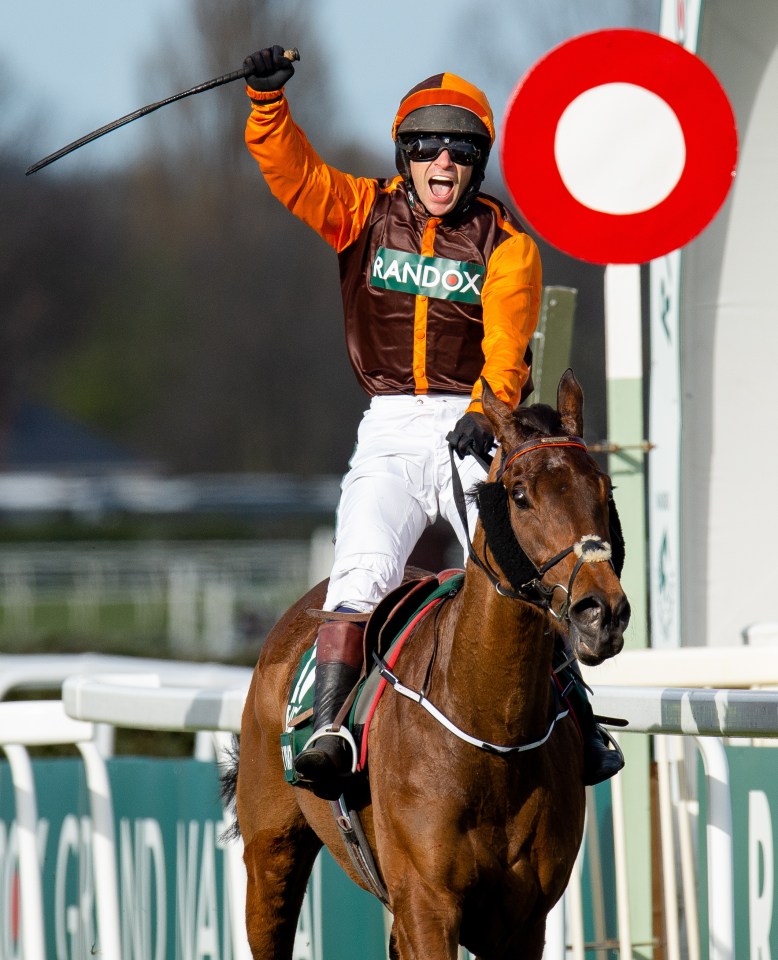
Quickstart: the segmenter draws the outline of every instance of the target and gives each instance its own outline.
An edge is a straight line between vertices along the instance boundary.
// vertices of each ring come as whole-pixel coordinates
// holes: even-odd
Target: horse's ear
[[[583,391],[571,368],[568,368],[562,376],[559,383],[557,395],[557,408],[560,415],[564,430],[570,435],[577,436],[583,436],[583,410],[584,400]]]
[[[512,408],[495,395],[486,379],[482,377],[482,403],[484,412],[492,427],[496,436],[501,443],[507,442],[507,431],[512,422]]]

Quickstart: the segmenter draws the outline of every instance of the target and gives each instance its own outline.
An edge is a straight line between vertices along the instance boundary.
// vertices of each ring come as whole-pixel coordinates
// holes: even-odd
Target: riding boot
[[[597,723],[586,692],[587,688],[583,680],[577,660],[571,659],[561,672],[569,677],[567,693],[579,724],[583,741],[584,755],[584,785],[595,785],[612,777],[622,769],[625,763],[623,755],[619,747],[606,731]],[[572,654],[564,644],[561,652],[566,661]]]
[[[295,759],[294,768],[301,785],[310,788],[316,795],[329,800],[337,799],[343,791],[343,782],[352,772],[354,756],[352,742],[339,733],[327,733],[349,694],[359,680],[363,659],[363,627],[350,621],[329,621],[322,624],[318,630],[314,695],[313,722],[314,732],[307,747]]]

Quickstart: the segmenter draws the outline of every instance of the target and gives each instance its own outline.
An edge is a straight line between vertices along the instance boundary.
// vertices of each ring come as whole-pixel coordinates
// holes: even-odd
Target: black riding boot
[[[573,659],[561,672],[561,676],[572,681],[567,692],[580,727],[583,740],[584,758],[584,785],[595,785],[612,777],[622,769],[625,763],[623,755],[619,747],[608,734],[596,721],[586,692],[587,688],[583,680],[577,660]],[[569,650],[563,646],[562,652],[566,660],[570,655]],[[608,748],[610,743],[614,749]]]
[[[350,776],[354,757],[351,745],[344,737],[336,734],[326,734],[350,692],[359,680],[363,658],[363,627],[348,621],[328,621],[318,628],[313,716],[314,726],[313,742],[296,757],[294,768],[301,785],[309,788],[318,796],[330,800],[337,799],[343,791],[344,781]]]

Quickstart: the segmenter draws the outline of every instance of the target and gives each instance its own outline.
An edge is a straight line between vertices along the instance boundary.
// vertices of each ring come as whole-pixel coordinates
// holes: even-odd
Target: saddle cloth
[[[382,600],[372,613],[365,629],[365,648],[368,661],[366,676],[361,679],[353,704],[344,724],[353,736],[358,748],[357,772],[365,771],[367,763],[367,733],[378,702],[387,685],[372,662],[372,651],[379,653],[390,668],[394,665],[405,643],[421,621],[433,608],[458,592],[464,580],[464,572],[457,570],[446,570],[436,576],[407,581]],[[303,654],[294,679],[286,707],[285,728],[281,735],[281,748],[286,781],[294,785],[297,780],[293,762],[313,733],[313,700],[316,664],[316,643]]]

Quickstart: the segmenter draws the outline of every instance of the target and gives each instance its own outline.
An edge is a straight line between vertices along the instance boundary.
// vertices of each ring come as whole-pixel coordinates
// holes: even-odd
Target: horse
[[[465,738],[460,738],[412,699],[387,689],[378,703],[370,726],[367,780],[358,815],[393,916],[388,952],[392,960],[455,960],[460,944],[481,960],[541,960],[547,915],[566,887],[582,838],[585,805],[581,735],[572,716],[558,711],[551,664],[558,632],[562,631],[580,661],[593,665],[620,652],[630,609],[607,548],[611,523],[611,481],[587,452],[583,439],[583,390],[570,369],[558,384],[557,409],[541,404],[511,409],[484,382],[483,407],[499,445],[484,489],[498,495],[482,499],[461,589],[419,624],[392,667],[407,689],[420,690]],[[315,587],[284,614],[262,647],[248,691],[232,783],[247,875],[246,926],[254,960],[291,960],[299,912],[315,858],[323,845],[358,885],[368,887],[349,856],[329,803],[285,780],[280,745],[288,696],[300,657],[313,643],[319,623],[309,611],[322,606],[326,583]],[[497,557],[506,557],[505,546],[493,550],[484,528],[486,502],[500,501],[507,538],[532,574],[527,582],[511,582]]]

